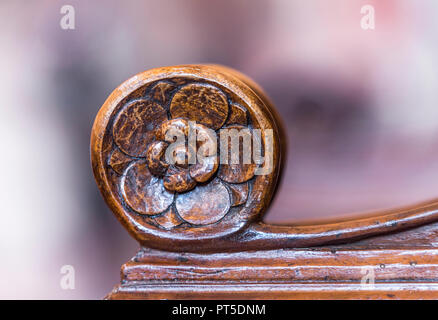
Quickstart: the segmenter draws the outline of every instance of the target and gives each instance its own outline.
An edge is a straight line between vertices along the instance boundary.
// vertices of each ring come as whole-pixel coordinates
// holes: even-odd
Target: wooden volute
[[[233,285],[241,279],[247,281],[274,282],[281,279],[298,277],[290,265],[311,264],[306,258],[306,252],[315,247],[332,250],[334,245],[344,245],[365,238],[381,236],[435,222],[438,218],[438,202],[431,202],[408,208],[378,213],[346,221],[308,225],[271,225],[263,223],[263,218],[275,194],[286,155],[286,141],[279,116],[262,90],[251,80],[234,70],[217,65],[187,65],[153,69],[136,75],[122,84],[109,96],[96,117],[91,136],[91,154],[93,170],[99,189],[110,208],[132,236],[140,243],[141,249],[135,258],[123,267],[122,278],[124,284],[116,288],[109,298],[197,298],[180,286],[170,290],[166,281],[183,285],[190,283],[191,289],[210,294],[205,297],[236,297]],[[245,289],[241,297],[257,298],[272,287],[259,286]],[[219,285],[226,285],[225,289],[210,289],[194,284],[196,280],[213,282]],[[296,291],[280,290],[268,297],[302,297]],[[221,270],[226,266],[235,266],[236,270],[214,275],[204,269]],[[322,278],[320,271],[315,271],[300,280],[307,281]],[[350,281],[346,272],[338,274],[336,280]],[[322,264],[329,268],[333,257],[326,257]],[[247,270],[251,267],[260,267],[257,275]],[[233,137],[237,137],[237,149],[233,149]],[[352,267],[368,265],[351,262]],[[289,255],[280,250],[293,249]],[[358,280],[361,275],[353,274],[353,280]]]
[[[178,66],[150,70],[137,75],[119,86],[111,95],[100,110],[93,128],[91,146],[93,167],[97,183],[108,204],[130,233],[144,246],[171,251],[203,251],[240,250],[239,246],[247,246],[240,239],[248,236],[248,228],[261,220],[275,192],[285,152],[284,138],[276,112],[261,92],[250,81],[234,71],[219,66]],[[181,149],[187,148],[189,139],[195,139],[194,146],[199,148],[206,138],[211,138],[215,151],[221,149],[220,135],[236,133],[244,141],[248,136],[250,156],[255,138],[269,142],[269,148],[260,143],[261,153],[265,153],[263,163],[243,163],[244,151],[240,146],[238,163],[231,163],[232,141],[228,145],[228,164],[223,163],[220,152],[210,156],[211,164],[202,164],[196,156],[203,151],[195,150],[193,160],[184,159],[179,163],[168,163],[164,155],[172,146],[173,136],[165,138],[171,130],[180,131],[184,140]],[[190,138],[188,132],[191,127],[195,136]],[[258,135],[251,135],[256,131]]]

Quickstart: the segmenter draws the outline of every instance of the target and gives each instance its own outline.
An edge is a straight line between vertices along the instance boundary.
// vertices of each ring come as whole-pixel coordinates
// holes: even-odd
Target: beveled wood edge
[[[170,283],[186,281],[193,283],[214,283],[219,281],[237,284],[255,282],[259,283],[338,282],[360,282],[364,275],[363,271],[372,270],[375,282],[391,281],[434,282],[438,281],[438,248],[368,249],[362,250],[325,248],[321,248],[317,250],[301,249],[244,252],[223,254],[172,254],[156,251],[148,251],[140,253],[130,261],[123,265],[121,272],[122,282]]]
[[[375,284],[373,288],[366,288],[357,283],[294,283],[242,284],[237,285],[229,284],[176,284],[149,285],[142,283],[117,285],[104,299],[143,299],[200,300],[214,299],[221,300],[267,300],[357,300],[371,300],[381,299],[408,300],[415,299],[434,300],[438,299],[438,283],[403,283],[395,282]]]
[[[367,249],[337,249],[325,247],[312,250],[306,249],[294,249],[270,251],[255,251],[235,253],[200,254],[162,252],[148,249],[142,250],[129,262],[122,267],[122,281],[104,298],[109,299],[233,299],[237,300],[250,299],[285,299],[289,300],[300,299],[438,299],[438,248]],[[362,284],[362,278],[372,270],[373,283]]]

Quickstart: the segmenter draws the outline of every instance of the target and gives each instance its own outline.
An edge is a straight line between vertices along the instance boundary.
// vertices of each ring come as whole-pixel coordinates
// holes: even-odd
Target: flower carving
[[[217,143],[215,132],[222,128],[232,128],[237,130],[248,129],[248,117],[246,109],[233,101],[227,94],[213,85],[202,83],[185,83],[169,81],[161,81],[150,86],[143,97],[126,103],[114,120],[112,132],[115,147],[109,159],[109,165],[118,176],[120,193],[126,206],[148,218],[162,228],[170,229],[182,224],[197,225],[206,225],[218,222],[229,212],[231,207],[243,205],[248,197],[248,182],[254,175],[256,164],[220,164],[216,153]],[[184,137],[184,143],[176,143],[176,136]],[[195,134],[196,140],[191,144],[191,132]]]
[[[191,128],[187,120],[183,119],[175,119],[164,122],[156,131],[156,141],[150,144],[146,156],[148,166],[151,172],[157,176],[163,176],[163,181],[164,185],[167,190],[181,193],[193,189],[197,183],[203,183],[209,180],[218,169],[218,162],[216,154],[216,150],[211,151],[212,147],[216,148],[215,137],[211,135],[206,127],[199,124],[193,123]],[[189,138],[189,130],[194,130],[193,134],[204,142],[201,146],[210,145],[211,148],[207,148],[203,156],[196,160],[196,148],[192,148],[184,142]],[[171,150],[169,150],[173,142],[175,136],[183,137],[182,143],[178,144]],[[170,160],[163,159],[167,149]],[[169,165],[172,160],[174,165]],[[195,143],[194,147],[198,147]]]

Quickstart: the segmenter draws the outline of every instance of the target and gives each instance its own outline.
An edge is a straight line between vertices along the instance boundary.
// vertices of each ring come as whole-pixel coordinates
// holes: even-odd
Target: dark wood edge
[[[141,300],[146,299],[157,300],[161,299],[182,300],[251,300],[348,300],[375,300],[379,299],[392,300],[410,300],[415,299],[434,300],[438,299],[438,283],[395,283],[376,284],[373,289],[362,288],[357,284],[346,283],[330,284],[315,283],[315,284],[304,283],[282,284],[241,284],[237,285],[229,284],[206,284],[202,285],[184,284],[151,285],[143,284],[137,284],[117,285],[105,299],[126,299]]]

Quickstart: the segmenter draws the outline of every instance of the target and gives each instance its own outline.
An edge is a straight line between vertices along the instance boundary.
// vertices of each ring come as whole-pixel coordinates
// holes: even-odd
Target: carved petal
[[[191,166],[190,167],[190,174],[192,178],[196,181],[201,183],[206,181],[210,179],[217,170],[218,168],[218,163],[217,158],[218,157],[214,156],[213,157],[205,158],[203,159],[203,163],[199,162],[198,163]]]
[[[187,193],[181,194],[178,195],[175,202],[176,208],[180,216],[186,221],[192,224],[203,225],[214,223],[220,220],[226,215],[230,208],[230,199],[229,194],[224,184],[217,179],[216,179],[206,185],[198,186],[193,190]]]
[[[173,160],[175,165],[184,168],[188,168],[188,148],[183,144],[176,144],[175,146],[174,144],[172,149],[168,149],[169,153]]]
[[[164,156],[165,151],[168,145],[166,142],[160,141],[156,141],[149,145],[147,153],[147,163],[150,171],[155,175],[162,176],[165,172],[168,167],[168,164],[162,160]]]
[[[247,113],[246,109],[239,105],[235,103],[234,102],[231,106],[230,110],[230,114],[228,119],[226,123],[226,125],[237,124],[246,126],[247,124]]]
[[[167,171],[163,179],[164,185],[167,190],[179,192],[179,193],[188,191],[192,189],[196,186],[196,182],[192,178],[189,173],[189,168],[184,168],[177,166],[170,166]]]
[[[115,171],[119,174],[121,175],[129,164],[133,159],[127,156],[119,150],[117,148],[111,155],[109,162],[109,164],[113,169]]]
[[[237,206],[242,204],[246,202],[248,195],[248,183],[245,183],[241,184],[230,184],[228,185],[230,190],[231,190],[232,201],[232,206]]]
[[[173,206],[172,206],[163,214],[153,219],[159,224],[159,225],[166,229],[171,229],[183,223],[183,222],[177,215],[174,210]]]
[[[174,194],[165,189],[162,180],[152,175],[144,161],[137,161],[130,165],[125,172],[121,182],[121,187],[123,196],[126,202],[131,208],[139,213],[149,215],[154,215],[165,211],[172,203],[174,198]]]
[[[228,142],[228,164],[223,163],[221,158],[221,164],[218,171],[218,176],[223,180],[230,183],[242,183],[251,179],[254,175],[257,165],[253,162],[252,155],[251,142],[252,134],[248,131],[244,134],[241,131],[249,129],[239,125],[234,125],[229,127],[228,127],[230,135],[241,133],[247,138],[240,139],[237,136],[235,140],[231,139]],[[239,152],[237,163],[233,163],[233,159],[234,153],[232,145],[237,143]],[[244,155],[250,157],[249,161],[245,161],[244,160]],[[226,147],[221,145],[221,152],[223,152]],[[222,142],[223,133],[221,129],[221,144]],[[244,151],[245,139],[247,139],[245,150]]]
[[[217,155],[217,143],[218,137],[215,131],[200,124],[195,124],[193,127],[196,133],[196,144],[197,150],[193,151],[197,153],[198,159],[201,155],[201,157],[208,157]]]
[[[156,132],[156,139],[169,142],[174,142],[177,136],[181,136],[181,138],[185,138],[188,135],[189,125],[187,121],[183,119],[173,119],[162,123]],[[166,134],[168,138],[166,140]]]
[[[168,96],[170,92],[176,88],[177,87],[173,84],[166,82],[158,82],[151,90],[151,98],[153,99],[163,106],[168,102]]]
[[[131,156],[137,157],[141,157],[145,156],[147,147],[148,144],[153,141],[154,135],[154,131],[163,121],[167,120],[167,113],[160,105],[154,102],[143,100],[137,100],[130,103],[117,115],[113,128],[114,141],[122,151]]]
[[[227,165],[224,164],[219,167],[218,176],[223,180],[230,183],[241,183],[245,182],[249,180],[253,177],[256,168],[256,164],[241,165],[237,164],[233,164]]]
[[[217,88],[211,85],[203,84],[188,84],[180,89],[173,97],[170,107],[170,111],[172,118],[184,118],[204,125],[215,130],[219,129],[226,121],[228,114],[228,103],[226,95]]]

